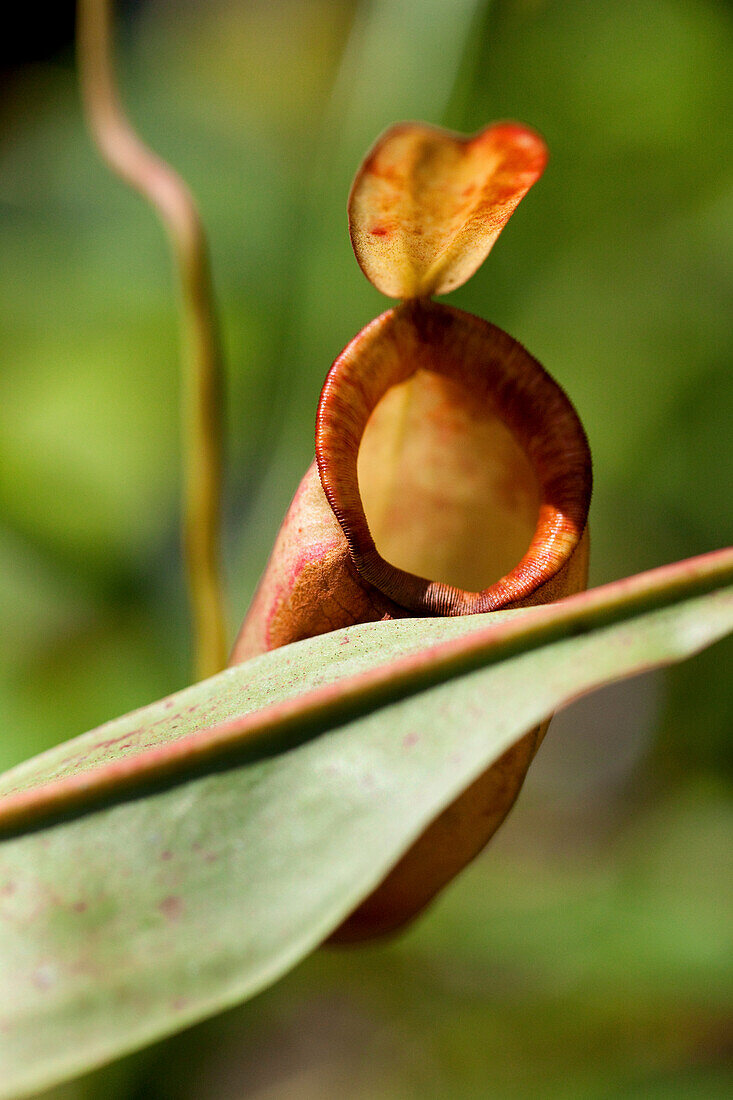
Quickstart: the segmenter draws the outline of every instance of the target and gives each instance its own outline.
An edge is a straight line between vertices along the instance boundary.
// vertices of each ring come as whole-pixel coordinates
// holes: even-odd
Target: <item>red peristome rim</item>
[[[592,486],[591,458],[584,430],[567,396],[534,358],[508,334],[480,318],[432,301],[414,300],[391,309],[366,326],[334,362],[322,390],[316,424],[316,455],[324,492],[345,535],[353,562],[361,577],[399,605],[414,612],[438,615],[457,615],[492,611],[524,601],[565,567],[579,543],[586,525]],[[369,416],[386,392],[412,375],[420,366],[486,392],[532,463],[539,482],[540,502],[537,526],[529,548],[513,570],[481,592],[470,592],[403,571],[381,558],[369,530],[359,490],[357,463],[359,448]]]

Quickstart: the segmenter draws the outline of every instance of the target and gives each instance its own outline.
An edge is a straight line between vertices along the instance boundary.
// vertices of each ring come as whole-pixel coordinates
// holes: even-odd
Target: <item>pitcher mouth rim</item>
[[[351,561],[362,579],[407,611],[432,615],[454,615],[480,613],[523,604],[566,566],[579,544],[586,527],[592,487],[591,457],[585,431],[566,393],[523,346],[498,327],[471,314],[427,299],[414,299],[391,308],[362,329],[335,360],[323,386],[316,419],[316,457],[323,491],[347,541]],[[378,551],[368,525],[359,487],[357,464],[359,449],[370,414],[387,391],[424,366],[426,354],[435,373],[459,376],[465,385],[491,385],[492,403],[530,461],[538,481],[540,502],[534,534],[526,552],[509,572],[481,591],[472,592],[400,569],[385,560]],[[470,352],[464,360],[456,358],[455,348],[460,340]],[[389,354],[396,347],[404,347],[406,355]],[[416,346],[424,353],[419,359],[414,353]]]

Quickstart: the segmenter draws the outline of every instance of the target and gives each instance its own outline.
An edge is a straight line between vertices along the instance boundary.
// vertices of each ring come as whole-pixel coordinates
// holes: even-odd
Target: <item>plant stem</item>
[[[220,567],[220,509],[221,503],[223,394],[221,358],[206,237],[193,197],[183,180],[141,141],[128,120],[117,96],[112,51],[111,0],[79,0],[77,40],[81,83],[87,121],[96,144],[110,168],[148,200],[157,211],[169,235],[180,280],[184,371],[182,380],[183,478],[183,546],[193,626],[196,676],[201,679],[218,671],[226,664],[226,642]]]

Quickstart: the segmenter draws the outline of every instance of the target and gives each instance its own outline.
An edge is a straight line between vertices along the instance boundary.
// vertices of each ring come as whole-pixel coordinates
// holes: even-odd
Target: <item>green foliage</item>
[[[246,998],[271,983],[323,940],[377,884],[432,819],[524,733],[564,701],[611,679],[689,655],[733,629],[733,593],[728,589],[680,601],[679,580],[692,592],[700,575],[687,566],[670,574],[664,589],[672,604],[648,612],[649,585],[630,600],[627,584],[553,608],[511,615],[514,643],[502,642],[502,624],[482,630],[495,616],[366,624],[267,654],[58,749],[37,763],[42,776],[94,775],[100,753],[108,765],[175,743],[206,736],[205,719],[234,739],[243,714],[295,695],[300,706],[283,735],[273,715],[267,740],[239,746],[251,760],[205,776],[5,842],[0,853],[0,998],[5,1006],[0,1044],[4,1073],[0,1096],[15,1098],[64,1079]],[[371,668],[399,669],[399,657],[412,652],[413,675],[396,675],[376,694],[363,674]],[[309,707],[309,691],[325,684],[339,684],[339,709]],[[9,796],[36,783],[33,762],[4,781]],[[730,574],[730,554],[704,583],[713,587]],[[429,645],[452,634],[445,658]],[[541,621],[555,623],[554,640],[543,630]],[[573,611],[577,605],[593,610],[581,620]],[[468,633],[469,647],[457,644]]]
[[[530,348],[573,395],[596,454],[593,583],[731,542],[730,422],[731,130],[730,7],[710,0],[647,0],[611,7],[591,0],[479,4],[367,3],[220,3],[148,5],[123,44],[124,94],[143,133],[191,181],[210,231],[231,378],[228,569],[237,618],[246,606],[285,506],[311,454],[313,408],[331,358],[381,304],[355,268],[341,211],[354,167],[379,129],[406,116],[473,130],[494,118],[517,117],[544,132],[553,153],[548,173],[502,236],[489,265],[455,301],[503,326]],[[542,772],[562,735],[549,735],[519,809],[492,849],[402,942],[361,955],[320,953],[250,1007],[108,1075],[65,1089],[65,1097],[123,1097],[130,1079],[142,1094],[174,1099],[214,1095],[212,1079],[246,1064],[251,1094],[387,1097],[575,1095],[724,1096],[731,1090],[720,1064],[726,1003],[719,987],[731,949],[719,933],[730,917],[720,831],[728,791],[708,777],[729,755],[731,703],[728,649],[718,646],[654,683],[659,700],[643,720],[622,703],[611,714],[634,750],[627,766],[561,807]],[[147,208],[106,175],[83,132],[71,66],[64,59],[22,73],[4,91],[0,177],[0,320],[4,338],[0,390],[0,698],[5,719],[0,755],[5,766],[185,684],[188,667],[177,544],[176,316],[165,244]],[[613,703],[600,695],[583,734],[591,744]],[[308,1051],[297,1044],[309,1021],[314,1021]]]

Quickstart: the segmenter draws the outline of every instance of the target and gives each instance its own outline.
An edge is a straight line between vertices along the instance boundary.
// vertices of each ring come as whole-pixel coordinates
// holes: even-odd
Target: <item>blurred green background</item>
[[[226,557],[232,633],[241,619],[288,501],[312,454],[314,409],[326,369],[345,343],[387,304],[358,271],[347,239],[345,202],[353,171],[378,132],[397,119],[418,118],[470,132],[497,118],[516,118],[542,131],[552,151],[549,169],[511,221],[483,268],[451,301],[500,325],[528,346],[570,393],[588,430],[595,461],[592,584],[733,542],[733,340],[731,296],[733,281],[733,9],[721,0],[223,0],[151,0],[123,5],[118,48],[125,100],[142,134],[191,183],[209,230],[226,354],[229,394]],[[560,714],[534,766],[518,808],[491,846],[416,926],[398,941],[364,950],[322,951],[256,1001],[52,1095],[70,1099],[234,1100],[581,1097],[709,1098],[732,1095],[733,871],[730,854],[731,652],[724,643],[671,673],[647,676],[586,698]],[[101,167],[82,126],[70,43],[71,7],[59,4],[61,33],[48,46],[40,28],[7,65],[0,100],[0,584],[2,767],[186,684],[190,658],[178,539],[178,342],[175,286],[163,233],[149,209]]]

